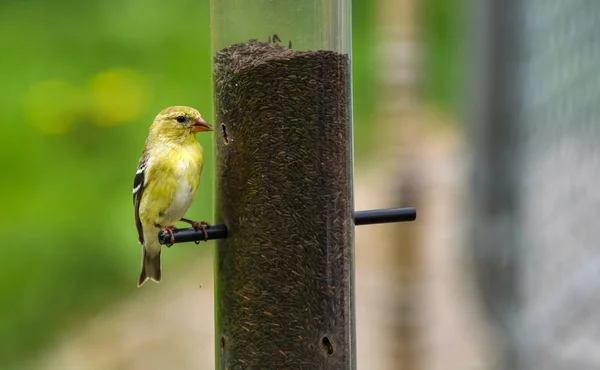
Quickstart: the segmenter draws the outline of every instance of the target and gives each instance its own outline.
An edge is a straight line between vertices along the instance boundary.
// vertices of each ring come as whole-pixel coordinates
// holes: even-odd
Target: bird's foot
[[[181,221],[184,222],[188,223],[197,231],[202,230],[204,235],[204,240],[208,242],[208,234],[206,230],[207,227],[208,229],[210,226],[209,222],[201,221],[200,222],[182,218]]]
[[[173,231],[178,229],[173,225],[169,226],[166,226],[161,229],[163,233],[163,234],[167,234],[170,235],[171,244],[165,244],[166,247],[170,248],[175,242],[174,233]]]
[[[192,226],[196,231],[201,230],[203,231],[205,241],[208,241],[208,234],[206,230],[206,228],[210,228],[210,224],[204,221],[199,221],[201,222],[194,222],[191,224]]]

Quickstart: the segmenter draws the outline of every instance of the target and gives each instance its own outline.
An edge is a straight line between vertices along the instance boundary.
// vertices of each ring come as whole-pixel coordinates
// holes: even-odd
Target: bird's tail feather
[[[143,249],[142,267],[140,275],[138,282],[138,287],[141,287],[149,278],[157,283],[161,281],[161,251],[159,250],[158,254],[151,254],[147,252],[145,246]]]

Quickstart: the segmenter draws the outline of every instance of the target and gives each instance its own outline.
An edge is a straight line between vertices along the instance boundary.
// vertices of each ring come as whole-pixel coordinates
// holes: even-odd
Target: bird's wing
[[[138,233],[138,240],[141,245],[144,241],[143,233],[143,229],[139,214],[139,209],[142,197],[142,195],[147,183],[146,180],[146,172],[148,165],[148,158],[145,152],[140,159],[136,173],[134,178],[133,193],[133,200],[135,211],[135,220],[136,226]]]

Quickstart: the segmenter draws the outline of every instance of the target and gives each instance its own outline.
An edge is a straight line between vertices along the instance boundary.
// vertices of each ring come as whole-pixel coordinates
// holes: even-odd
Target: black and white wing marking
[[[138,240],[140,244],[144,244],[143,229],[142,224],[139,215],[139,209],[143,192],[146,184],[146,172],[148,161],[144,154],[140,160],[134,179],[133,192],[133,200],[135,211],[135,220],[136,226],[138,233]]]

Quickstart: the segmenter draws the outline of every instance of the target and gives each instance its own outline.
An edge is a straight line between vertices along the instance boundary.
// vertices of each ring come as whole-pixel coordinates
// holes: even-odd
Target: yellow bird
[[[160,230],[170,235],[173,243],[174,224],[179,221],[187,222],[198,230],[203,230],[206,236],[205,226],[210,226],[205,222],[198,222],[183,218],[193,202],[198,188],[203,167],[203,149],[196,139],[196,132],[213,131],[213,127],[205,121],[196,109],[183,106],[173,106],[165,109],[158,114],[150,128],[134,179],[133,192],[133,200],[135,212],[135,221],[138,233],[138,241],[143,247],[143,253],[141,273],[138,282],[139,288],[148,278],[158,283],[161,279],[161,245],[158,239],[158,234]]]

